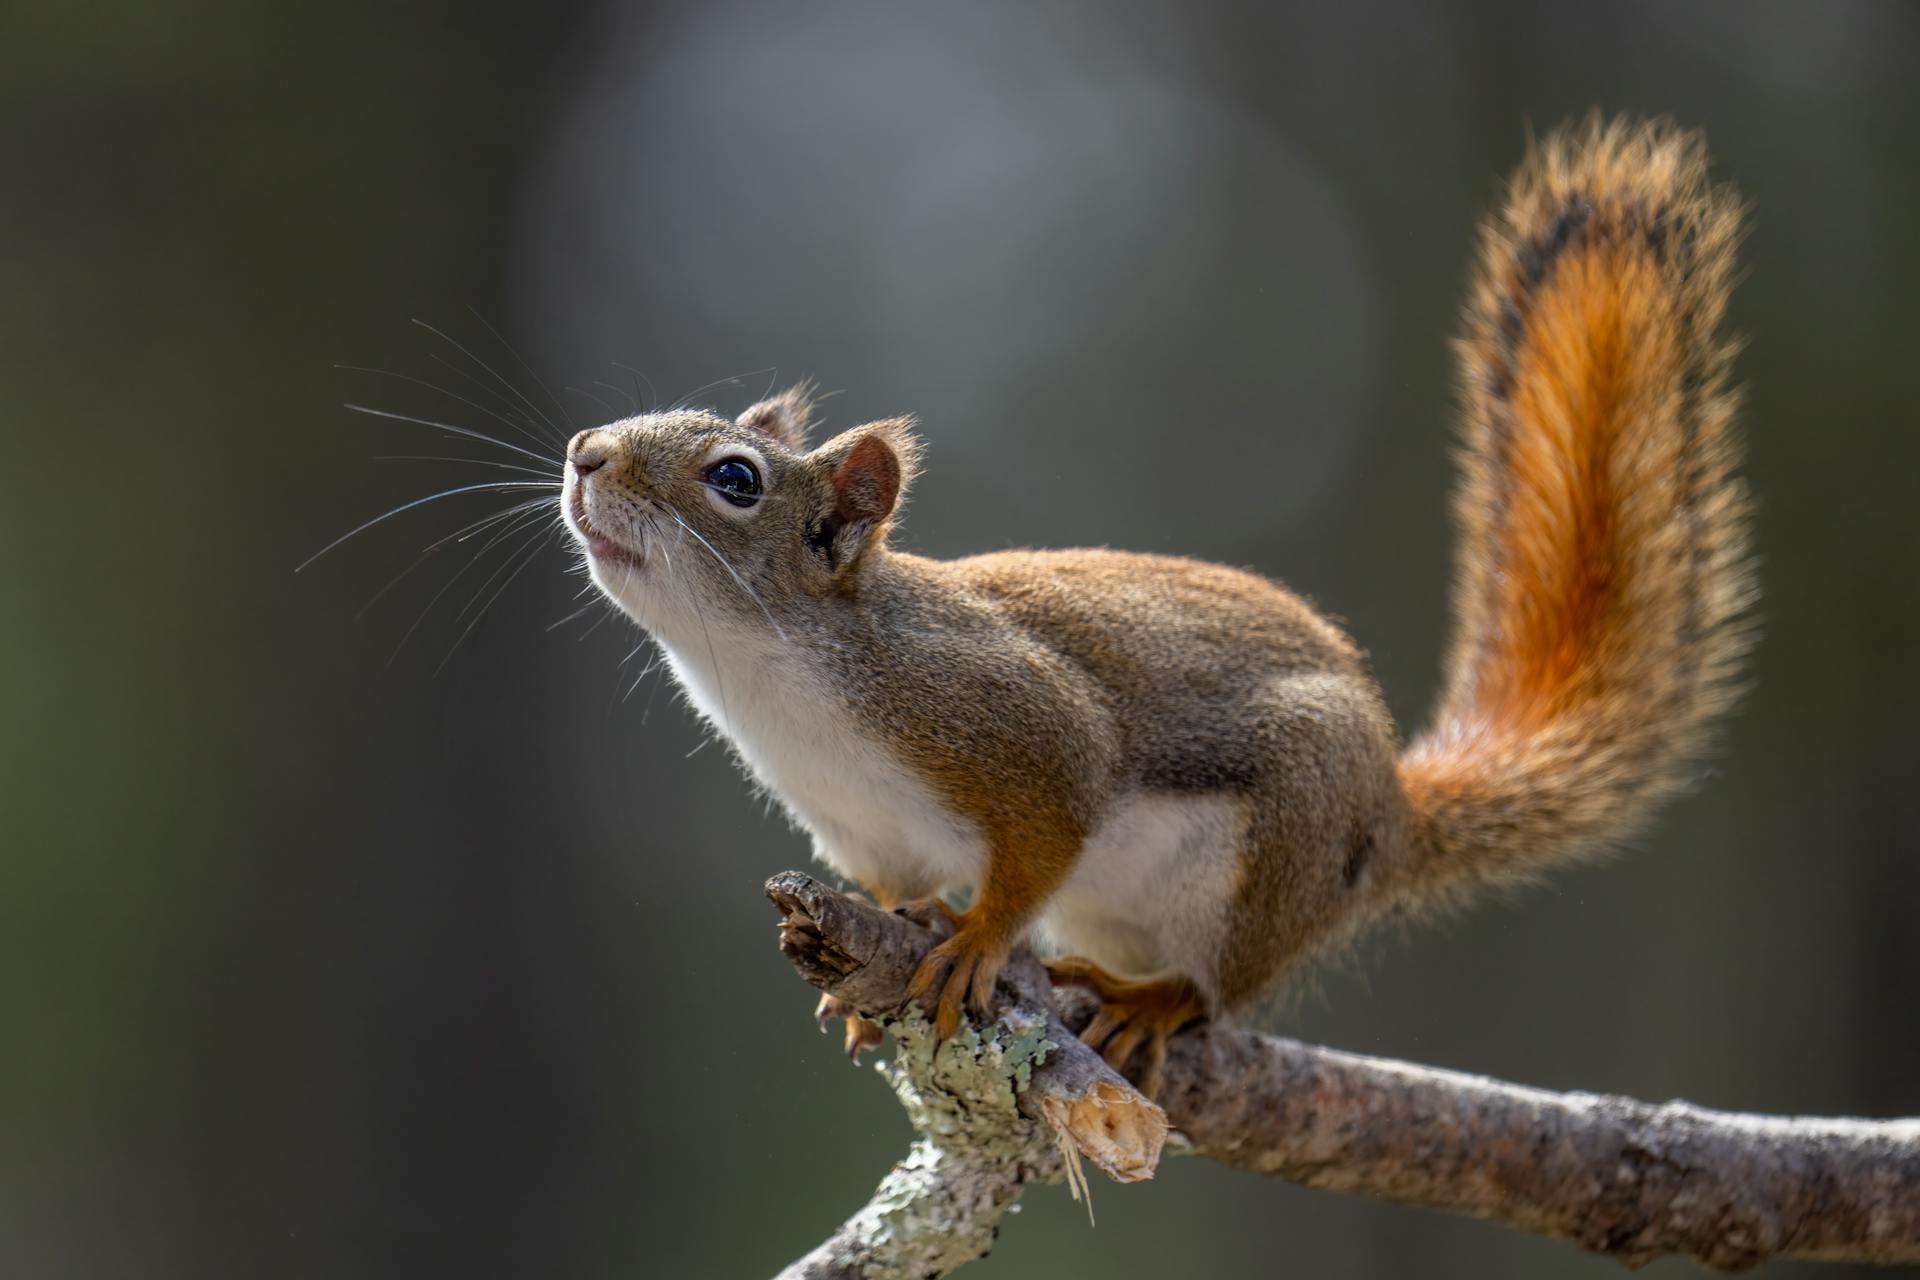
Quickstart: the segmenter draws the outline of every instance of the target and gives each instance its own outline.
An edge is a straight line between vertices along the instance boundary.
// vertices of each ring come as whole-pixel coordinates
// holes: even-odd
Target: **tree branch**
[[[922,1137],[864,1210],[782,1277],[940,1276],[987,1251],[1001,1215],[1030,1181],[1075,1180],[1078,1154],[1121,1182],[1152,1176],[1169,1119],[1191,1150],[1230,1165],[1308,1185],[1456,1212],[1571,1241],[1634,1267],[1673,1253],[1732,1270],[1777,1257],[1876,1263],[1920,1263],[1920,1120],[1773,1118],[1581,1093],[1557,1094],[1461,1073],[1326,1050],[1226,1026],[1199,1026],[1172,1039],[1164,1072],[1165,1116],[1075,1038],[1094,1008],[1083,992],[1050,993],[1040,966],[1025,954],[1009,965],[998,993],[997,1022],[983,1034],[968,1028],[936,1052],[917,1009],[906,1007],[906,985],[933,934],[792,871],[770,879],[766,891],[783,913],[781,947],[804,979],[888,1025],[900,1050],[887,1072]]]
[[[782,1273],[782,1280],[941,1275],[989,1251],[1001,1217],[1029,1183],[1068,1180],[1078,1198],[1085,1186],[1077,1161],[1083,1156],[1116,1181],[1129,1182],[1152,1176],[1167,1132],[1166,1115],[1078,1040],[1054,1012],[1044,971],[1029,953],[1018,956],[1001,974],[994,1023],[982,1030],[969,1026],[936,1050],[928,1022],[906,1006],[906,983],[935,937],[916,923],[835,891],[805,874],[789,872],[769,880],[765,890],[782,913],[780,947],[808,982],[882,1021],[894,1035],[898,1053],[884,1071],[922,1137],[883,1181],[872,1200],[828,1241]]]

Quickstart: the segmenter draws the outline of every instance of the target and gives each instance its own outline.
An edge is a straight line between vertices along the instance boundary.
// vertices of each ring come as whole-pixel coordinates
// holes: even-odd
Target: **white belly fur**
[[[833,697],[774,655],[725,655],[723,700],[711,657],[664,645],[670,666],[698,711],[731,740],[747,767],[813,838],[816,856],[844,877],[911,897],[976,884],[985,861],[984,841],[974,824],[949,810],[926,784],[868,739]],[[1046,941],[1056,949],[1086,956],[1114,972],[1140,977],[1175,971],[1202,982],[1214,972],[1236,880],[1245,812],[1232,796],[1137,792],[1120,797],[1090,836],[1068,881],[1048,903],[1040,923]]]
[[[756,660],[724,660],[724,697],[711,660],[702,652],[698,659],[665,645],[670,666],[697,709],[730,740],[758,781],[783,803],[798,826],[812,836],[816,856],[844,877],[910,897],[974,883],[984,863],[984,841],[974,825],[947,809],[926,784],[869,741],[829,692],[812,687],[805,676],[770,655]]]
[[[1072,875],[1047,906],[1042,923],[1048,941],[1059,950],[1085,956],[1113,972],[1138,977],[1180,972],[1206,988],[1215,972],[1238,879],[1245,818],[1243,803],[1229,795],[1188,796],[1161,792],[1137,792],[1121,797],[1091,834]]]

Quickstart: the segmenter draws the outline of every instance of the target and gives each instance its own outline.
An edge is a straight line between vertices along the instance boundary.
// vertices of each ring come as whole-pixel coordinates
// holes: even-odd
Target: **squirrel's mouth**
[[[642,563],[641,557],[624,549],[602,535],[590,533],[586,541],[586,547],[589,555],[597,562],[614,564],[629,567],[640,567]]]
[[[576,486],[569,503],[567,513],[591,560],[598,565],[638,568],[645,564],[642,555],[618,543],[596,529],[586,515],[583,492]]]

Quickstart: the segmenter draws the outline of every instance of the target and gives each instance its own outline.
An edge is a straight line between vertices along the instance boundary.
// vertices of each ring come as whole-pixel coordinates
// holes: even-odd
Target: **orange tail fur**
[[[1446,687],[1431,730],[1411,744],[1400,762],[1419,847],[1410,865],[1423,896],[1516,877],[1603,848],[1637,829],[1660,799],[1682,785],[1714,722],[1732,703],[1751,630],[1744,615],[1754,593],[1734,425],[1737,395],[1727,384],[1734,343],[1718,333],[1730,286],[1740,209],[1730,191],[1708,185],[1704,140],[1663,125],[1602,124],[1597,118],[1533,147],[1484,237],[1461,340],[1464,416],[1455,625]]]

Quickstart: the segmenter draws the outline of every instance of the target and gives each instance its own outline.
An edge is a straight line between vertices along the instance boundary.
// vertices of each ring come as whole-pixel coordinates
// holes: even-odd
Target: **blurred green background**
[[[740,409],[772,377],[819,376],[833,427],[914,410],[932,446],[904,538],[929,554],[1076,542],[1191,553],[1277,574],[1349,622],[1409,726],[1434,694],[1447,610],[1451,335],[1474,224],[1534,130],[1597,106],[1698,124],[1755,211],[1737,305],[1766,601],[1753,690],[1709,778],[1624,859],[1365,952],[1310,984],[1271,1023],[1308,1038],[1536,1083],[1776,1112],[1920,1114],[1920,677],[1913,300],[1920,291],[1920,9],[1906,3],[1279,6],[707,4],[619,5],[129,4],[11,7],[4,20],[0,328],[8,450],[0,544],[0,1276],[756,1276],[777,1270],[859,1205],[908,1137],[888,1092],[814,1031],[758,884],[806,855],[650,674],[626,624],[576,619],[570,555],[542,551],[462,644],[458,608],[507,547],[454,586],[387,660],[471,547],[438,553],[359,618],[362,603],[430,541],[505,500],[430,503],[292,574],[324,542],[394,503],[489,472],[378,456],[469,452],[415,427],[345,413],[347,400],[489,428],[484,414],[415,385],[332,367],[370,365],[488,400],[461,353],[407,322],[419,316],[538,393],[494,325],[584,425],[640,370],[657,395]],[[1036,1191],[971,1276],[1614,1276],[1567,1245],[1176,1161],[1149,1186],[1095,1186],[1098,1228],[1056,1188]]]

